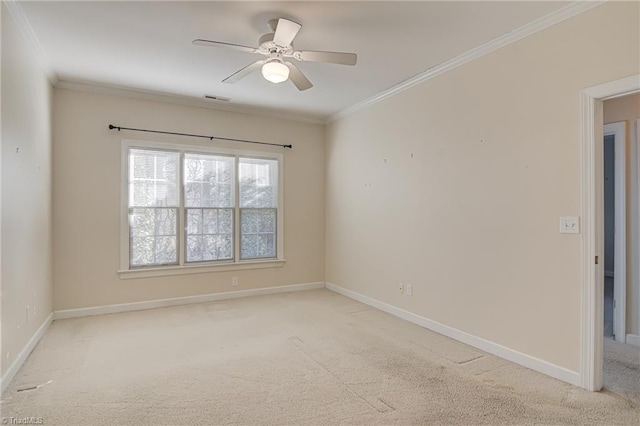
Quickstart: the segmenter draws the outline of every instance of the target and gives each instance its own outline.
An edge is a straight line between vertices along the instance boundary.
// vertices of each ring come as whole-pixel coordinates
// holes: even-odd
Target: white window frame
[[[120,268],[118,272],[121,279],[138,278],[237,270],[282,267],[286,261],[284,257],[284,178],[283,155],[278,153],[260,152],[237,149],[229,149],[199,145],[191,145],[127,139],[123,139],[121,145],[121,189],[120,238]],[[128,183],[129,173],[129,152],[131,148],[168,150],[180,152],[180,205],[178,209],[178,253],[179,265],[155,266],[130,268],[129,217],[128,195],[129,187]],[[197,153],[230,156],[235,156],[234,179],[235,190],[234,197],[234,260],[191,263],[186,263],[184,257],[185,235],[183,165],[185,153]],[[276,160],[278,164],[278,197],[276,235],[276,258],[240,260],[240,244],[239,201],[238,164],[239,158],[250,158]]]

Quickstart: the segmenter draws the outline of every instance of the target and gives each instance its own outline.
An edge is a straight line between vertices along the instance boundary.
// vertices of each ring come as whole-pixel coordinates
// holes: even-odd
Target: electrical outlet
[[[9,359],[10,355],[10,352],[7,352],[6,355],[6,359]]]
[[[402,293],[404,293],[404,285],[403,283],[399,283],[399,291]]]
[[[232,277],[232,286],[238,286],[238,277]]]
[[[412,284],[406,284],[405,287],[405,295],[410,296],[412,296],[413,292]]]

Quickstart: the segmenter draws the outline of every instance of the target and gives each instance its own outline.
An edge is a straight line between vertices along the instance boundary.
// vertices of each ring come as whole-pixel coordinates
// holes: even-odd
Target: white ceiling
[[[185,2],[76,2],[19,2],[19,4],[59,81],[92,83],[199,98],[206,94],[232,98],[229,104],[255,107],[319,118],[326,117],[373,96],[428,69],[563,7],[568,2],[457,2],[388,1],[384,2],[333,1],[259,2]],[[296,49],[357,52],[358,64],[354,67],[308,62],[298,63],[299,67],[314,84],[313,88],[301,93],[289,82],[278,84],[268,83],[258,72],[233,85],[220,83],[224,78],[262,56],[228,50],[191,45],[191,40],[198,38],[255,46],[260,35],[267,32],[267,21],[280,17],[286,17],[302,24],[302,29],[295,40]]]

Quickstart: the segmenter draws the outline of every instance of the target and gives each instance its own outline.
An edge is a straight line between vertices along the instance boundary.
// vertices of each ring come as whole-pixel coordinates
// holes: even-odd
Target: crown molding
[[[64,89],[133,98],[137,99],[169,103],[205,108],[221,111],[259,116],[284,120],[314,124],[325,124],[324,115],[318,115],[304,114],[283,110],[277,110],[273,108],[264,108],[235,104],[222,104],[216,101],[188,96],[135,88],[105,84],[91,81],[59,79],[54,87],[58,89]]]
[[[41,45],[28,19],[22,9],[17,0],[1,0],[6,6],[9,13],[13,19],[20,32],[31,47],[35,57],[42,70],[52,85],[55,85],[58,81],[58,77],[49,59]]]
[[[372,97],[348,107],[328,117],[325,123],[331,123],[395,95],[417,85],[497,50],[582,13],[600,5],[608,0],[586,0],[584,1],[575,1],[555,11],[479,46],[429,69],[384,91]]]

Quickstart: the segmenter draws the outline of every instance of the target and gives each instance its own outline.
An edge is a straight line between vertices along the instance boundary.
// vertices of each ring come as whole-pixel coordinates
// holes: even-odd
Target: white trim
[[[2,354],[1,345],[2,347],[2,329],[1,325],[2,321],[2,307],[4,303],[2,296],[2,274],[0,270],[0,357]],[[0,183],[0,269],[2,265],[2,225],[3,221],[2,220],[2,186]],[[2,358],[0,358],[0,398],[4,387],[5,379],[1,376],[2,362]],[[0,144],[1,146],[2,130],[2,121],[1,117],[3,117],[1,107],[2,102],[0,102]],[[2,85],[1,83],[2,79],[1,72],[2,67],[0,65],[0,101],[2,98]],[[2,176],[2,150],[0,146],[0,176]],[[0,24],[1,26],[3,10],[1,3],[0,6]],[[0,39],[0,52],[2,44]],[[0,32],[0,38],[1,36],[1,30]]]
[[[582,92],[593,98],[600,100],[607,100],[628,95],[640,91],[640,74],[630,75],[630,76],[584,89]]]
[[[205,265],[190,265],[178,266],[156,267],[144,268],[128,270],[122,270],[118,271],[121,279],[129,279],[179,275],[183,275],[203,273],[242,270],[250,270],[283,267],[287,259],[276,259],[278,260],[268,259],[270,260],[241,261],[235,262]]]
[[[581,362],[582,388],[593,391],[598,391],[602,388],[603,344],[602,338],[603,330],[603,311],[597,308],[603,305],[603,284],[598,272],[603,266],[601,261],[597,266],[594,262],[595,256],[603,250],[597,245],[601,238],[596,237],[598,217],[596,206],[597,187],[595,173],[596,158],[601,158],[595,148],[596,123],[602,123],[602,102],[596,103],[594,98],[583,91],[581,95],[582,144],[581,148],[582,166],[581,174],[582,190],[582,219],[583,226],[581,252],[582,307],[581,312]],[[600,319],[595,318],[600,314]]]
[[[626,342],[627,344],[635,346],[640,347],[640,335],[631,334],[627,334],[626,337]]]
[[[327,282],[326,288],[333,291],[418,325],[502,358],[547,375],[571,384],[579,386],[581,382],[579,373],[559,366],[501,345],[429,319],[377,300],[337,285]]]
[[[360,110],[364,109],[383,100],[449,71],[522,39],[582,13],[602,4],[605,0],[596,0],[594,1],[575,1],[551,13],[496,38],[431,68],[372,97],[348,107],[328,117],[326,124],[345,117]]]
[[[581,176],[582,208],[583,225],[581,255],[582,306],[581,313],[581,387],[593,391],[598,391],[602,388],[603,360],[603,262],[596,265],[594,259],[603,252],[603,240],[602,235],[603,227],[602,214],[599,210],[602,206],[602,189],[603,99],[609,98],[640,91],[640,74],[581,90]]]
[[[142,140],[121,139],[121,189],[120,248],[120,268],[119,273],[121,279],[150,277],[236,270],[270,268],[283,266],[285,262],[284,219],[285,212],[284,203],[284,154],[278,153],[221,148],[208,146],[158,142]],[[185,152],[194,152],[227,155],[232,155],[236,157],[262,158],[278,161],[278,197],[276,239],[276,259],[240,260],[239,255],[233,262],[198,264],[187,264],[133,269],[129,269],[129,232],[128,187],[128,153],[130,148],[145,148],[169,150],[180,152],[180,176],[182,176],[182,162]],[[236,183],[234,212],[237,208],[239,195]],[[238,254],[239,238],[234,237],[234,252]],[[234,168],[234,183],[238,180],[237,159]],[[236,217],[234,232],[238,236],[239,221]],[[183,189],[181,185],[180,192],[181,206],[183,203]],[[180,251],[179,258],[183,261],[183,253]],[[182,248],[184,236],[179,243]],[[179,230],[184,233],[184,225]],[[181,216],[182,208],[178,207]]]
[[[325,282],[313,282],[311,283],[279,286],[235,291],[200,295],[156,300],[84,308],[63,310],[58,310],[53,313],[53,318],[57,320],[98,315],[118,313],[144,310],[174,306],[216,301],[255,296],[293,292],[325,288]]]
[[[626,219],[626,122],[619,122],[604,125],[603,136],[614,136],[615,164],[615,186],[614,203],[615,207],[614,256],[614,324],[613,323],[615,340],[625,342],[626,332]]]
[[[289,121],[316,124],[325,124],[325,116],[311,113],[306,114],[299,111],[281,110],[273,108],[264,108],[234,103],[225,104],[215,101],[197,97],[123,86],[119,86],[90,81],[65,79],[67,80],[58,80],[54,86],[59,89],[64,89],[84,92],[126,97],[136,99],[198,107],[227,112],[251,115]]]
[[[45,320],[24,347],[2,377],[0,388],[3,393],[27,359],[30,354],[43,336],[52,322],[54,315],[52,312]]]
[[[16,25],[23,36],[32,49],[34,55],[42,70],[52,85],[55,86],[58,82],[58,77],[47,55],[41,45],[29,21],[17,0],[3,0],[3,2],[6,6]]]
[[[632,174],[631,177],[632,183],[631,190],[635,193],[637,198],[640,194],[640,119],[635,121],[635,127],[632,131],[631,135],[635,134],[635,145],[631,144],[630,152],[634,154],[634,148],[637,156],[637,162],[636,167],[631,170]],[[636,273],[640,274],[640,198],[635,207],[635,211],[631,210],[633,216],[635,221],[636,231],[632,236],[630,229],[629,233],[633,247],[638,257],[631,264],[635,263]],[[633,334],[627,334],[627,343],[640,347],[640,336]],[[640,276],[636,275],[636,281],[631,283],[632,291],[636,294],[640,294]],[[640,306],[636,306],[628,312],[631,316],[636,310],[636,318],[637,324],[640,324]]]

